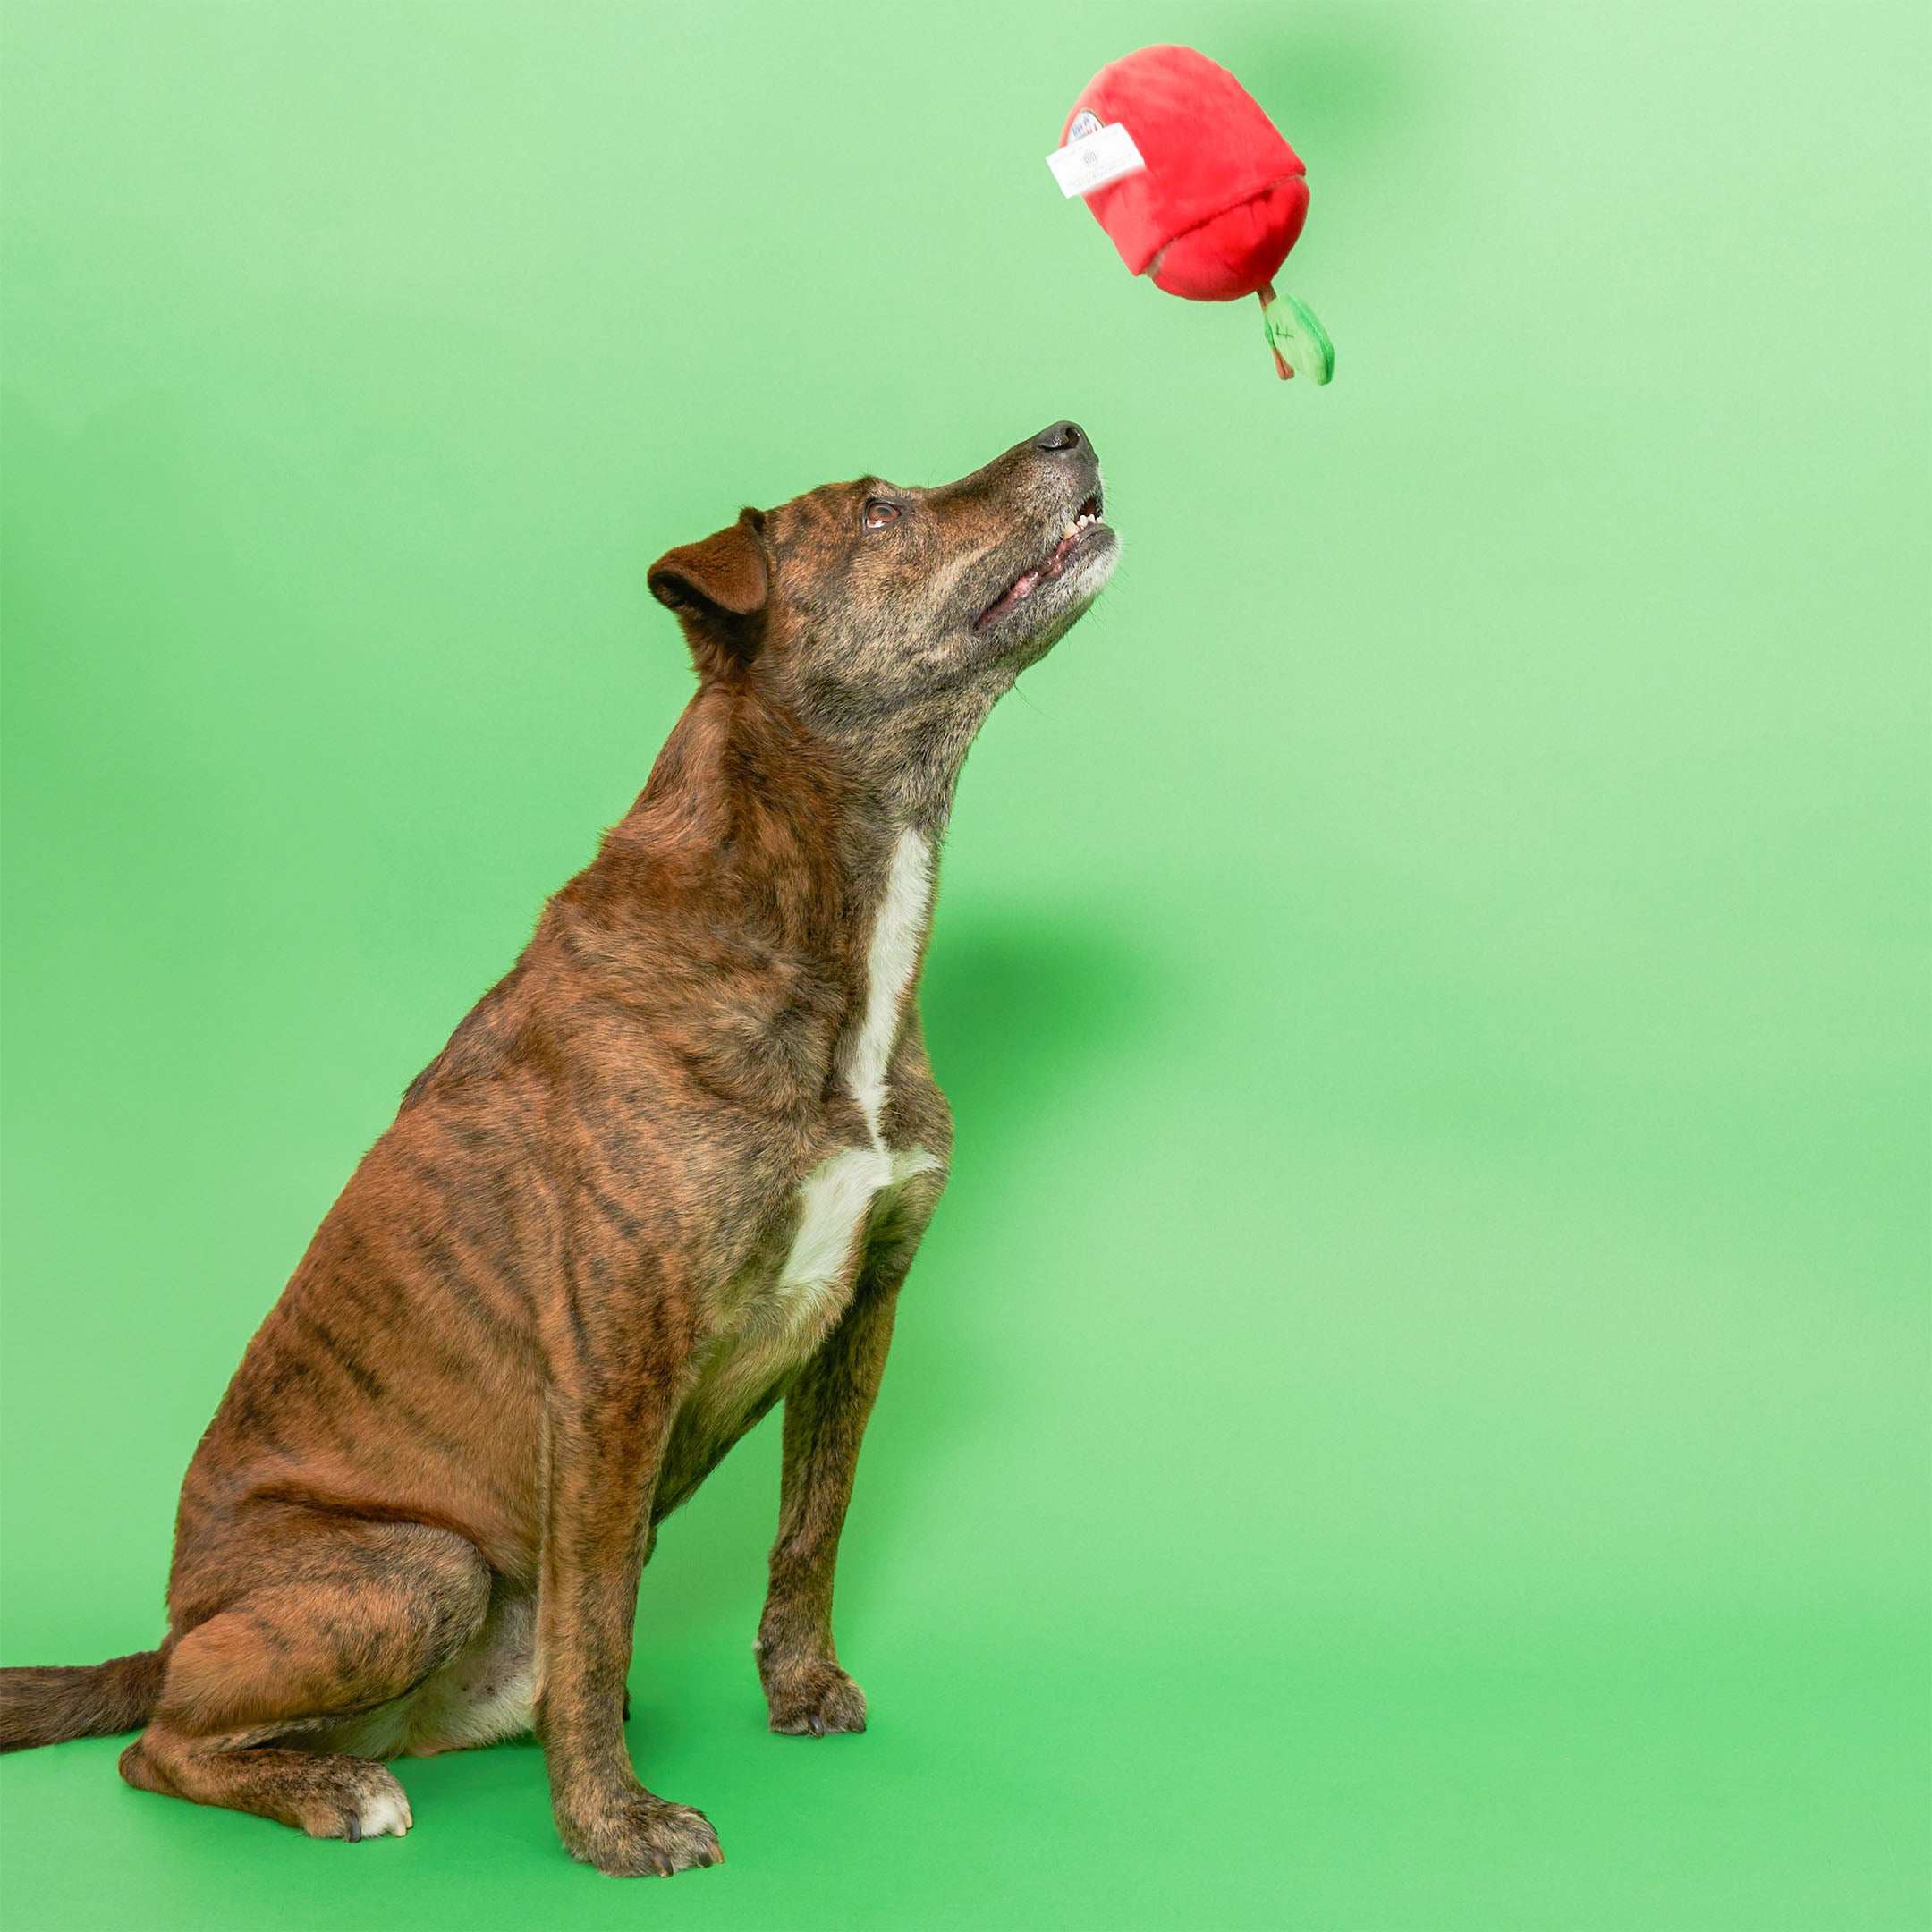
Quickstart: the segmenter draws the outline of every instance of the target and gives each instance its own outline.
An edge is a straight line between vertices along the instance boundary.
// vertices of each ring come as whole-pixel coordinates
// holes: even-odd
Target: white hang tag
[[[1045,158],[1064,196],[1070,199],[1087,195],[1129,174],[1144,170],[1146,164],[1123,123],[1098,124],[1090,114],[1081,114],[1074,124],[1075,138]],[[1082,123],[1092,123],[1091,131],[1082,130]]]

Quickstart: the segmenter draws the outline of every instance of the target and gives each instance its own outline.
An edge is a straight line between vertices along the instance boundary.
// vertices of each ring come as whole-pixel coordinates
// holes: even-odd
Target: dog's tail
[[[165,1669],[165,1651],[157,1649],[111,1659],[97,1665],[0,1668],[0,1753],[80,1738],[111,1734],[138,1728],[148,1721],[159,1697]]]

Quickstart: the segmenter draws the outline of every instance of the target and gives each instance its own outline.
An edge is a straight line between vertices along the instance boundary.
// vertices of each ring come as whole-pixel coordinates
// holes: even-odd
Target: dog
[[[571,1855],[612,1875],[670,1874],[722,1856],[706,1817],[643,1787],[623,1732],[639,1580],[660,1523],[776,1401],[784,1402],[780,1514],[755,1654],[774,1732],[816,1736],[865,1729],[867,1699],[839,1663],[831,1627],[835,1561],[861,1440],[887,1354],[897,1295],[946,1181],[953,1125],[923,1046],[917,999],[943,836],[964,754],[995,703],[1091,606],[1119,556],[1091,441],[1063,420],[953,484],[922,490],[871,479],[826,486],[659,557],[647,583],[682,623],[699,682],[634,805],[547,909],[515,966],[469,1013],[355,1171],[243,1358],[183,1480],[161,1648],[93,1666],[0,1671],[0,1749],[145,1728],[119,1760],[130,1784],[353,1841],[408,1831],[411,1809],[386,1759],[479,1745],[533,1729],[543,1745],[558,1835]]]

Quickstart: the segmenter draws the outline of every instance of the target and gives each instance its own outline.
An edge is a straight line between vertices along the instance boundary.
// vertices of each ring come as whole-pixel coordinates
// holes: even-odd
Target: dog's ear
[[[671,549],[650,567],[647,581],[653,597],[678,615],[701,676],[711,677],[750,665],[762,640],[768,583],[762,538],[765,521],[761,513],[747,507],[734,524],[699,542]]]

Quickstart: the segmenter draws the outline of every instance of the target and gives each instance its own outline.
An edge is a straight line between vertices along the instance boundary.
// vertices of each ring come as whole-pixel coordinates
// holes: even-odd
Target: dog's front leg
[[[665,1359],[661,1335],[597,1336],[594,1324],[575,1335],[554,1375],[546,1407],[547,1504],[538,1613],[536,1727],[545,1750],[558,1831],[571,1855],[614,1876],[663,1875],[721,1859],[716,1836],[702,1814],[646,1791],[632,1769],[623,1731],[625,1688],[652,1491],[682,1380],[682,1361]]]
[[[921,1175],[906,1189],[866,1255],[852,1305],[784,1397],[780,1524],[770,1555],[770,1582],[755,1650],[774,1732],[817,1736],[866,1729],[867,1699],[860,1687],[838,1664],[832,1630],[832,1601],[839,1539],[848,1508],[863,1433],[877,1393],[891,1339],[897,1295],[938,1195],[943,1177]]]

